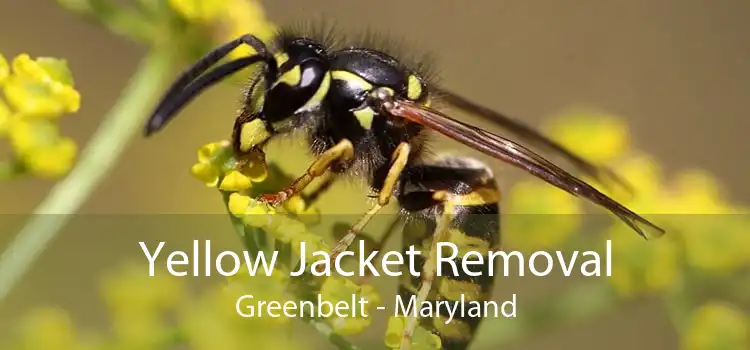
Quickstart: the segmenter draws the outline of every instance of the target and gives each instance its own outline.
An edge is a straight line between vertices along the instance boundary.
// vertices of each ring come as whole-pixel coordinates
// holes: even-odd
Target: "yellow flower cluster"
[[[209,143],[200,147],[197,153],[198,162],[191,167],[191,173],[209,187],[218,187],[220,190],[233,192],[250,189],[253,183],[258,183],[264,181],[267,176],[267,169],[261,153],[252,154],[256,157],[247,161],[242,164],[238,164],[232,156],[229,141]]]
[[[739,310],[731,305],[721,302],[709,302],[695,309],[690,317],[687,330],[683,337],[683,349],[688,350],[712,350],[716,349],[729,350],[742,350],[750,348],[750,318]]]
[[[240,277],[230,279],[228,284],[217,285],[202,291],[198,294],[192,293],[182,279],[165,274],[147,275],[148,267],[141,264],[129,264],[109,274],[102,283],[103,291],[112,326],[107,333],[84,332],[76,328],[70,317],[65,311],[54,308],[40,309],[26,316],[19,329],[18,336],[10,343],[3,342],[4,349],[87,350],[122,349],[164,349],[183,346],[198,350],[226,349],[231,350],[248,349],[248,344],[263,349],[304,349],[304,345],[288,337],[288,318],[240,318],[233,307],[239,297],[250,293],[259,299],[284,301],[285,275],[280,271],[270,276]]]
[[[10,63],[0,54],[0,85],[4,98],[0,98],[0,137],[7,138],[13,151],[13,159],[5,161],[4,172],[0,177],[9,177],[25,173],[45,178],[55,178],[65,175],[73,165],[77,151],[77,146],[71,138],[60,135],[58,121],[60,116],[78,111],[80,107],[80,95],[73,86],[73,80],[65,60],[45,57],[33,59],[27,54],[19,54]]]
[[[658,240],[644,241],[619,221],[613,221],[608,237],[613,243],[613,277],[608,279],[622,295],[634,296],[642,293],[659,292],[673,288],[679,279],[683,265],[711,273],[729,273],[750,265],[750,237],[747,233],[750,223],[746,215],[737,215],[748,211],[730,204],[723,198],[717,182],[711,175],[697,171],[684,171],[667,180],[655,159],[632,148],[626,123],[618,117],[598,111],[573,110],[553,118],[546,129],[551,136],[573,151],[596,163],[609,165],[632,186],[635,194],[627,194],[616,188],[605,187],[601,189],[631,209],[667,229],[668,235]],[[583,213],[580,201],[540,181],[523,181],[510,190],[508,212],[515,214],[574,214],[570,215],[552,215],[535,226],[514,215],[506,220],[508,231],[506,242],[514,247],[540,249],[562,244],[579,229],[579,213]],[[552,221],[551,229],[543,233],[546,221]]]
[[[265,11],[259,1],[247,0],[169,0],[170,7],[178,14],[186,20],[192,23],[217,27],[214,40],[218,42],[225,42],[236,38],[247,33],[251,33],[267,43],[275,33],[276,27],[266,17]],[[244,45],[239,47],[230,54],[230,58],[236,58],[253,54],[252,49]]]
[[[252,193],[255,186],[269,179],[268,168],[262,153],[245,155],[241,162],[234,159],[229,142],[216,142],[202,146],[198,152],[198,162],[190,169],[193,175],[210,187],[216,187],[228,193],[227,208],[232,215],[240,219],[246,226],[259,229],[252,234],[268,234],[278,244],[289,244],[293,253],[301,257],[300,242],[306,242],[305,259],[311,264],[321,257],[312,255],[316,252],[330,252],[330,247],[321,236],[308,231],[306,223],[312,215],[301,214],[317,214],[301,197],[295,196],[286,201],[281,208],[287,215],[279,215],[277,208],[271,207],[254,199]],[[374,288],[368,285],[359,285],[346,278],[333,276],[323,279],[319,292],[323,299],[332,303],[350,302],[354,295],[358,301],[361,296],[369,301],[368,306],[376,305],[379,301],[379,297]],[[349,335],[361,333],[371,322],[370,317],[342,318],[333,315],[327,320],[334,332],[341,335]],[[260,283],[256,277],[248,283],[255,284]],[[290,283],[288,278],[281,280],[283,285]]]
[[[251,277],[247,276],[237,276],[230,278],[227,285],[211,288],[195,306],[182,313],[185,321],[183,330],[189,347],[193,349],[247,349],[250,343],[254,347],[269,349],[304,348],[302,344],[295,339],[288,337],[288,327],[293,319],[285,317],[264,317],[242,318],[237,315],[234,306],[238,299],[244,295],[252,295],[256,300],[277,301],[281,303],[292,300],[285,293],[288,283],[288,274],[282,269],[275,269],[270,276],[260,275]]]
[[[407,318],[402,316],[400,317],[391,316],[388,321],[386,330],[385,343],[388,348],[393,349],[399,349],[407,322]],[[412,349],[417,350],[437,350],[442,348],[442,343],[440,338],[436,335],[428,331],[420,325],[415,330],[412,337]]]
[[[380,301],[379,296],[373,287],[369,285],[359,285],[348,279],[340,277],[331,277],[326,279],[320,291],[323,300],[330,302],[334,305],[341,302],[348,303],[350,310],[356,309],[357,305],[351,305],[352,295],[358,300],[363,297],[368,302],[367,307],[364,311],[368,316]],[[327,319],[336,333],[343,335],[352,335],[362,333],[371,323],[371,317],[363,317],[359,314],[358,317],[339,317],[334,314]]]

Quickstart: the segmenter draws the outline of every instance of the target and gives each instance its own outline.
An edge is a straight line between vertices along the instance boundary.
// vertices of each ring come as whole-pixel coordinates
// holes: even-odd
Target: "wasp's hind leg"
[[[494,280],[489,274],[490,264],[487,256],[490,249],[497,247],[500,240],[500,193],[491,171],[483,164],[473,159],[461,157],[443,157],[426,165],[416,165],[405,170],[401,180],[398,201],[407,220],[404,232],[404,250],[411,246],[422,254],[415,256],[415,266],[421,269],[421,275],[416,277],[404,272],[399,289],[399,296],[406,305],[414,297],[417,310],[425,303],[433,303],[434,317],[418,320],[416,314],[408,314],[401,345],[402,350],[410,349],[418,322],[442,339],[443,349],[465,349],[470,343],[482,317],[459,316],[458,311],[447,325],[447,309],[439,306],[449,302],[451,310],[467,310],[472,302],[481,302],[489,298]],[[468,252],[475,252],[484,257],[481,263],[469,265],[471,276],[462,267],[461,260]],[[441,264],[438,277],[438,246],[439,242],[450,242],[453,247],[443,247],[440,251],[441,258],[456,255],[452,263],[445,262]],[[466,259],[478,261],[476,254]],[[463,301],[464,305],[455,305]]]
[[[363,230],[369,221],[389,203],[403,171],[407,166],[411,152],[411,146],[405,142],[400,144],[393,153],[390,165],[380,190],[379,190],[376,203],[352,226],[344,237],[339,240],[332,250],[330,255],[333,262],[339,254],[346,250]]]

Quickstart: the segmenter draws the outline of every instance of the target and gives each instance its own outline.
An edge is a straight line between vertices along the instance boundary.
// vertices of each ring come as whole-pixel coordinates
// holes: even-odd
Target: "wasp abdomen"
[[[500,241],[500,194],[490,170],[480,163],[470,158],[442,158],[433,164],[415,166],[405,170],[402,180],[399,202],[408,216],[418,216],[413,220],[408,220],[404,232],[404,250],[411,246],[422,253],[414,261],[419,272],[425,264],[436,264],[428,260],[433,238],[437,236],[441,220],[446,220],[444,238],[440,254],[443,258],[455,255],[450,261],[443,261],[439,269],[440,273],[432,282],[433,287],[425,302],[431,304],[434,317],[421,319],[420,323],[441,338],[444,349],[465,349],[472,340],[483,316],[467,311],[474,304],[488,300],[494,285],[488,254],[490,249],[498,246]],[[421,286],[426,283],[427,276],[415,277],[404,273],[400,284],[399,293],[401,300],[407,301],[417,294]],[[461,261],[468,252],[476,252],[484,257],[481,264],[471,265],[471,271],[463,270]],[[455,310],[451,320],[446,323],[451,316],[448,308]]]

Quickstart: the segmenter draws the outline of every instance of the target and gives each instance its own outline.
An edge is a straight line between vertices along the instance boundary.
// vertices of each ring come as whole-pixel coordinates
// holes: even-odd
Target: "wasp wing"
[[[446,103],[451,106],[491,122],[509,131],[520,138],[536,146],[542,147],[547,151],[558,154],[571,163],[585,174],[606,185],[605,178],[612,180],[627,190],[632,193],[632,188],[626,181],[609,169],[595,165],[572,152],[570,150],[534,129],[519,121],[471,101],[457,94],[445,89],[438,87],[432,87],[440,97],[441,101]]]
[[[510,140],[452,118],[441,112],[407,100],[397,99],[383,104],[383,108],[390,114],[424,126],[495,158],[514,165],[559,188],[578,197],[582,197],[609,210],[645,238],[662,236],[665,231],[583,181],[536,153],[521,145]],[[647,235],[640,224],[657,231]]]

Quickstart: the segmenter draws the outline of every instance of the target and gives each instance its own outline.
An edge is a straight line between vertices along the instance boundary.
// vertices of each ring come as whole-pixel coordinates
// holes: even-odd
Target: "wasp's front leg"
[[[315,179],[322,176],[334,165],[338,163],[350,163],[354,156],[354,150],[353,145],[348,139],[344,139],[317,157],[314,162],[310,165],[305,174],[293,181],[283,189],[276,193],[260,195],[259,200],[273,206],[277,206],[292,197],[300,193]]]

